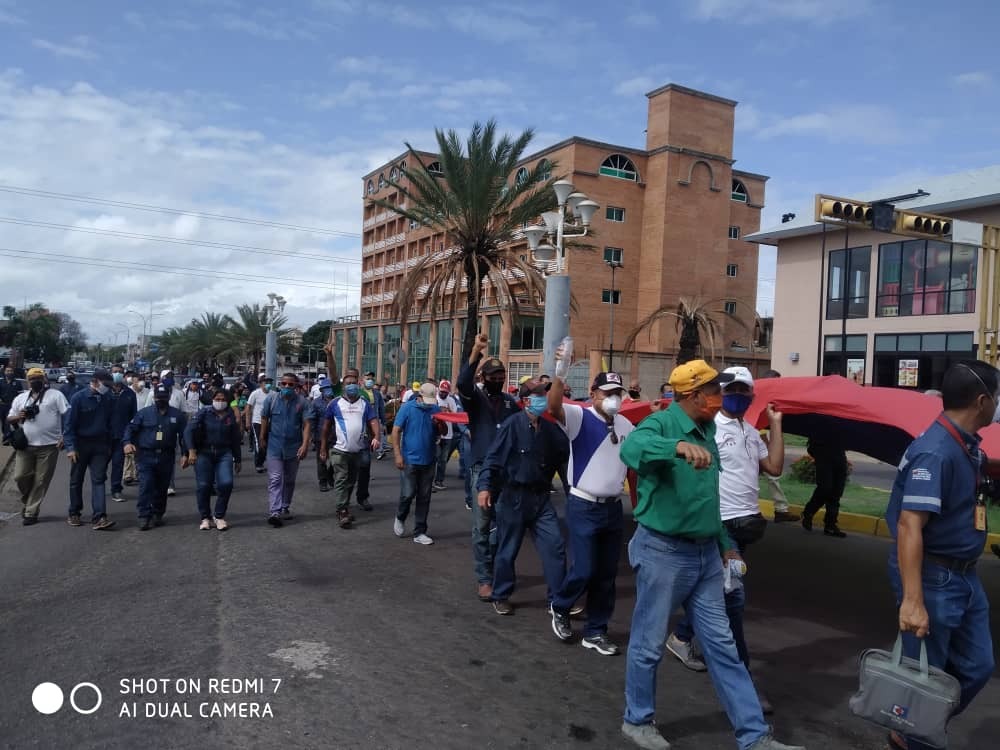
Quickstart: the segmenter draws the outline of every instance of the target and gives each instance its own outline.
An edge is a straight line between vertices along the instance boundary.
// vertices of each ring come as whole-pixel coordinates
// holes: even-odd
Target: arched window
[[[746,203],[749,201],[746,186],[739,180],[734,178],[732,181],[732,185],[731,200]]]
[[[399,170],[395,167],[393,167],[390,172],[390,180],[394,182],[398,181],[399,175]]]
[[[438,176],[443,176],[443,169],[441,163],[438,161],[436,161],[427,166],[427,171],[432,174]]]
[[[638,175],[637,170],[633,162],[625,156],[620,154],[613,154],[604,160],[599,169],[599,174],[603,175],[631,181],[638,181]]]
[[[404,160],[399,163],[399,168],[401,176],[405,173],[406,168],[406,164]]]
[[[375,192],[375,188],[374,184],[372,180],[369,180],[367,184],[367,193],[370,195],[374,193]]]
[[[515,177],[515,185],[520,186],[526,183],[528,179],[529,175],[528,170],[523,166],[517,170]]]
[[[388,183],[387,183],[385,179],[384,174],[380,174],[378,181],[378,189],[380,190],[386,187]]]
[[[543,159],[538,163],[538,168],[541,180],[546,181],[552,178],[552,168],[551,164],[547,159]]]

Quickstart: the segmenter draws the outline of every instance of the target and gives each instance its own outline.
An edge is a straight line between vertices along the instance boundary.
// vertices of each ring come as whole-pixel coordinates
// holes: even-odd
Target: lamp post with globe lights
[[[570,279],[566,269],[565,240],[586,236],[589,230],[591,220],[600,205],[582,193],[574,191],[574,185],[567,180],[558,180],[553,185],[558,204],[558,210],[542,214],[543,225],[533,225],[522,230],[535,260],[541,263],[549,263],[555,260],[556,267],[554,272],[546,276],[546,294],[544,308],[543,359],[542,372],[554,373],[556,348],[569,333],[570,298]],[[574,217],[572,221],[567,220],[567,211]]]
[[[264,305],[258,312],[261,324],[267,327],[265,343],[265,372],[269,378],[276,381],[277,357],[277,338],[274,326],[278,318],[282,315],[286,302],[285,298],[274,293],[268,293],[269,303]]]

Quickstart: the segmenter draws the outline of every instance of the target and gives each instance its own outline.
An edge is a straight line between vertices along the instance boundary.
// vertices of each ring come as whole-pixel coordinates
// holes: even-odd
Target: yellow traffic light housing
[[[896,213],[896,224],[894,232],[896,234],[926,238],[941,238],[952,235],[952,220],[946,217],[909,211],[900,209]]]
[[[815,218],[816,222],[871,226],[873,215],[872,204],[844,198],[817,194],[815,204]]]

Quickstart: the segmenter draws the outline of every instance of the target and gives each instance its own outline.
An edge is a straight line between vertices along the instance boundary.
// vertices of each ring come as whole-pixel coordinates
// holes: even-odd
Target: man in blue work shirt
[[[515,561],[526,531],[530,529],[542,564],[550,601],[561,589],[565,576],[565,549],[557,516],[550,499],[551,482],[557,468],[569,460],[569,442],[563,430],[555,423],[541,418],[548,408],[547,386],[538,381],[529,381],[525,386],[528,396],[527,411],[516,415],[502,424],[482,464],[477,483],[479,506],[485,510],[495,505],[498,537],[491,597],[494,609],[500,615],[513,614],[513,607],[508,601],[516,585]]]
[[[79,383],[75,372],[71,370],[66,373],[66,383],[59,387],[67,401],[70,401],[73,395],[82,390],[86,389],[88,386],[83,383]]]
[[[393,529],[396,536],[401,538],[405,533],[405,525],[412,503],[416,500],[414,533],[413,538],[415,543],[426,545],[433,544],[433,539],[427,535],[427,522],[432,491],[433,474],[436,469],[436,440],[439,431],[432,416],[440,411],[437,401],[437,390],[433,383],[425,383],[400,409],[394,421],[393,440],[396,467],[400,470],[400,498]]]
[[[308,453],[311,431],[307,413],[309,409],[308,400],[295,392],[300,379],[293,373],[285,373],[281,378],[279,392],[265,401],[262,412],[261,433],[261,446],[266,456],[266,464],[268,475],[269,509],[268,523],[274,527],[281,527],[284,521],[293,519],[290,509],[299,463]]]
[[[317,460],[317,476],[320,493],[329,491],[333,482],[333,472],[327,460],[321,457],[322,424],[328,406],[334,398],[332,383],[328,378],[321,378],[317,384],[321,395],[311,400],[309,415],[310,429],[313,442],[313,447],[316,452]]]
[[[148,531],[152,525],[161,526],[166,509],[168,490],[174,471],[175,445],[182,451],[182,469],[189,465],[184,438],[187,417],[178,409],[170,406],[171,387],[159,384],[154,390],[154,404],[138,411],[125,429],[123,436],[123,452],[127,455],[136,454],[136,463],[139,480],[139,495],[137,503],[137,512],[140,531]]]
[[[123,437],[125,429],[137,413],[137,401],[135,392],[126,385],[123,366],[113,365],[111,369],[112,382],[108,395],[111,402],[111,487],[112,499],[117,502],[124,502],[123,489],[124,454],[123,449]]]
[[[478,388],[475,382],[476,371],[488,346],[488,338],[483,334],[479,334],[468,361],[464,363],[457,380],[457,386],[463,408],[468,413],[469,447],[467,454],[466,502],[472,511],[472,539],[479,600],[486,602],[491,601],[494,573],[494,558],[497,541],[493,530],[496,524],[495,508],[492,504],[485,507],[472,501],[484,460],[501,425],[520,410],[517,399],[504,392],[506,369],[500,360],[489,357],[482,367],[483,388]]]
[[[116,523],[107,518],[106,507],[106,479],[111,446],[111,402],[108,396],[112,377],[106,369],[96,369],[89,388],[78,392],[72,397],[63,436],[65,450],[72,465],[70,475],[68,524],[77,527],[82,525],[81,514],[83,506],[82,485],[88,469],[90,473],[92,493],[92,526],[94,530],[110,530]]]
[[[999,410],[1000,380],[996,369],[983,361],[968,361],[951,365],[942,379],[943,413],[909,446],[899,467],[886,514],[886,523],[897,542],[889,557],[889,574],[899,608],[899,628],[903,635],[905,656],[918,658],[921,638],[926,645],[929,663],[952,674],[961,684],[961,697],[954,716],[964,711],[990,678],[995,668],[988,601],[975,567],[987,541],[986,505],[981,488],[987,458],[980,449],[979,430],[991,424]],[[892,733],[889,744],[904,750],[924,750],[931,745]]]

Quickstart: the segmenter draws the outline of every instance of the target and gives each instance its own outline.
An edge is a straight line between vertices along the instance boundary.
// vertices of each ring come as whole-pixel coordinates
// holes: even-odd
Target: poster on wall
[[[864,385],[865,381],[865,360],[862,358],[851,358],[847,360],[847,378],[858,385]]]
[[[917,387],[918,381],[919,361],[915,359],[900,359],[898,373],[898,387]]]

